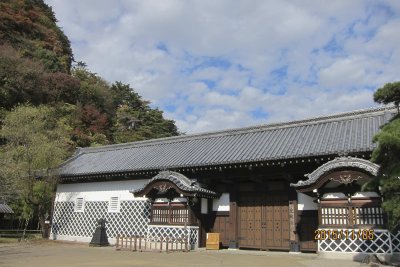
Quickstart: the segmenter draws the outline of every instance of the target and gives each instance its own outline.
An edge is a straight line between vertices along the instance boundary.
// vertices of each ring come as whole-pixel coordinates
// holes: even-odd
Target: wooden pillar
[[[297,192],[292,188],[290,188],[289,191],[289,233],[290,251],[294,252],[298,252],[300,251],[298,231],[298,207]]]
[[[229,223],[229,248],[237,248],[238,246],[238,231],[237,227],[238,217],[238,209],[237,205],[238,201],[238,189],[236,183],[234,186],[233,184],[229,191],[230,195],[230,202]]]
[[[355,226],[354,225],[355,220],[354,215],[354,209],[353,207],[349,205],[347,208],[348,210],[348,225],[346,226],[351,227]]]
[[[322,208],[320,204],[318,204],[318,226],[322,226]]]

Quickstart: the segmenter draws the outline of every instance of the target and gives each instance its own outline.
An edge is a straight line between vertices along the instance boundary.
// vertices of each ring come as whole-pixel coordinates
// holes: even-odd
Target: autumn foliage
[[[161,110],[154,108],[128,85],[120,82],[110,83],[95,73],[91,72],[83,62],[73,63],[73,56],[69,40],[56,24],[56,19],[52,9],[41,0],[1,0],[0,5],[0,166],[0,197],[9,202],[15,209],[15,215],[28,220],[33,217],[37,217],[39,222],[43,227],[46,216],[50,211],[52,195],[55,189],[56,177],[48,171],[54,168],[73,153],[76,147],[94,146],[178,135],[178,131],[174,121],[165,119]],[[35,171],[39,169],[45,173],[38,180]]]

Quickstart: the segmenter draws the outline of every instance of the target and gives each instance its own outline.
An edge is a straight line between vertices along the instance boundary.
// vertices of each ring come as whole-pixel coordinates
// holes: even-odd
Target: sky
[[[187,0],[113,0],[45,0],[53,9],[61,27],[70,39],[75,59],[86,63],[91,71],[97,73],[110,83],[118,81],[128,84],[153,106],[164,111],[165,117],[175,120],[180,131],[187,133],[211,131],[307,118],[377,106],[373,101],[373,92],[386,83],[400,80],[400,1],[371,1],[365,0],[316,1],[306,0],[302,1],[280,0],[275,1]]]

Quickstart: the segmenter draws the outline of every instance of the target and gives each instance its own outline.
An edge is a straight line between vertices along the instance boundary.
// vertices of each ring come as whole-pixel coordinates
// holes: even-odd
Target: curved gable
[[[310,191],[320,186],[324,183],[329,180],[333,180],[342,183],[347,184],[359,179],[366,177],[373,177],[377,176],[379,169],[379,165],[373,163],[367,160],[358,158],[350,157],[339,157],[324,164],[319,167],[310,174],[304,175],[309,179],[302,181],[290,185],[297,188],[295,190],[303,192]],[[336,173],[341,170],[343,172]]]
[[[168,191],[169,189],[173,189],[180,194],[193,197],[194,196],[209,198],[215,198],[219,196],[216,192],[206,189],[202,187],[195,181],[191,180],[187,177],[180,173],[171,171],[162,171],[151,179],[141,188],[130,192],[134,194],[140,196],[144,196],[154,189],[159,192],[164,193]]]

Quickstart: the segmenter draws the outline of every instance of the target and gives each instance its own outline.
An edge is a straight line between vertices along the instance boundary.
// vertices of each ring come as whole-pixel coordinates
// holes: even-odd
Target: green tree
[[[134,91],[130,86],[119,82],[117,82],[110,87],[114,97],[114,103],[116,110],[116,115],[114,118],[114,127],[113,138],[115,143],[121,143],[158,138],[180,135],[174,121],[172,120],[165,119],[161,110],[152,108],[149,106],[150,102],[142,100],[141,96]]]
[[[144,111],[144,109],[148,106],[149,102],[147,101],[142,100],[142,97],[131,88],[129,84],[124,84],[121,82],[117,81],[111,86],[111,90],[113,95],[114,103],[114,105],[116,108],[124,105],[134,110],[140,111]]]
[[[34,105],[61,102],[65,102],[74,104],[79,100],[80,85],[80,81],[68,74],[60,72],[46,72],[44,66],[40,61],[22,57],[17,50],[7,45],[0,46],[0,106],[9,110],[16,105],[29,102]]]
[[[57,181],[57,176],[52,169],[56,167],[69,156],[68,129],[63,120],[59,118],[55,108],[44,106],[33,107],[33,106],[26,105],[17,107],[5,115],[2,126],[0,130],[0,136],[4,139],[6,143],[0,147],[0,163],[2,167],[0,174],[2,180],[6,182],[3,191],[7,190],[18,196],[28,208],[37,214],[42,231],[44,231],[46,215],[50,213],[52,199]]]
[[[113,96],[108,83],[103,79],[95,73],[91,72],[87,69],[85,64],[80,63],[72,68],[72,76],[76,78],[80,81],[79,102],[84,106],[89,104],[96,106],[99,111],[106,114],[108,118],[114,115],[115,111],[113,100]]]
[[[389,227],[392,228],[396,227],[400,221],[400,117],[399,113],[392,118],[390,122],[383,126],[380,132],[374,136],[374,142],[379,143],[372,155],[372,161],[380,165],[380,171],[378,179],[384,199],[383,204],[384,209],[388,215],[389,223]],[[395,82],[393,83],[389,83],[375,92],[374,99],[376,102],[385,104],[394,103],[399,110],[400,96],[400,82]]]
[[[80,88],[77,94],[79,100],[77,104],[76,109],[73,113],[74,121],[73,125],[72,140],[79,146],[83,147],[97,145],[104,145],[109,143],[112,138],[112,122],[116,112],[114,101],[114,96],[108,83],[95,73],[89,71],[85,63],[79,62],[72,70],[72,76],[80,81]]]
[[[395,82],[391,83],[387,83],[382,87],[378,89],[377,90],[374,94],[374,101],[378,103],[385,104],[393,103],[397,108],[399,114],[400,112],[399,106],[400,104],[400,82]]]

